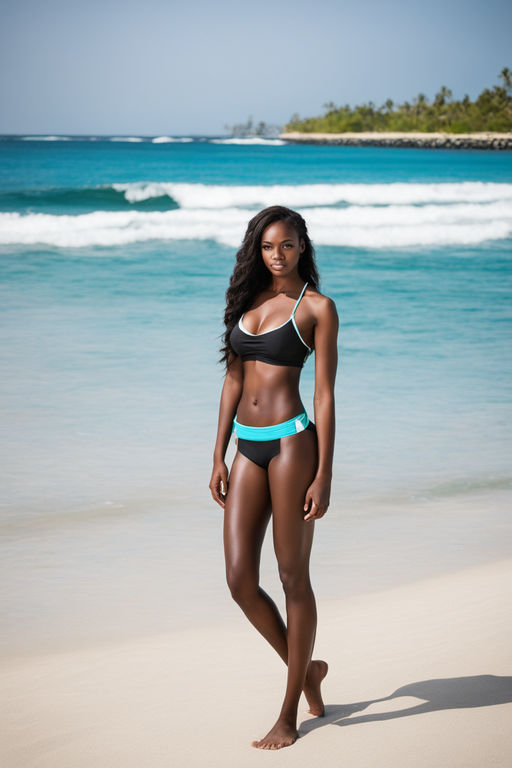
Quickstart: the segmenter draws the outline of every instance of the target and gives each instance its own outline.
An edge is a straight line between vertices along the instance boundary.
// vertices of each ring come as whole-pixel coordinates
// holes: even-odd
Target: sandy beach
[[[180,632],[160,633],[122,643],[103,644],[65,652],[7,659],[2,664],[2,765],[8,768],[92,768],[99,765],[127,768],[177,766],[251,766],[269,762],[306,767],[313,760],[327,766],[345,764],[355,768],[399,766],[508,767],[512,746],[509,727],[512,696],[510,619],[512,560],[503,560],[343,600],[319,601],[319,626],[315,655],[329,660],[330,670],[324,686],[326,718],[308,716],[304,698],[299,708],[300,737],[294,746],[266,755],[250,746],[251,739],[263,736],[274,720],[284,683],[285,667],[243,617]]]

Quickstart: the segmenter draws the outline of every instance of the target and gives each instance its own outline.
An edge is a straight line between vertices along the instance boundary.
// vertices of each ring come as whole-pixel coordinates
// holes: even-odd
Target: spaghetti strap
[[[306,287],[308,284],[308,282],[307,281],[304,285],[302,290],[296,302],[292,313],[291,318],[293,318],[297,307],[305,291]]]

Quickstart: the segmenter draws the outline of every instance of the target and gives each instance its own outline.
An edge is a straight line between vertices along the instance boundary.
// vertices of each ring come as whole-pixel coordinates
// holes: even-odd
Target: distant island
[[[512,150],[512,71],[505,66],[499,75],[501,84],[483,90],[474,102],[467,95],[461,100],[452,100],[452,91],[443,85],[430,104],[425,94],[421,93],[410,103],[406,101],[397,105],[389,98],[378,108],[372,101],[352,108],[348,105],[338,106],[331,102],[324,105],[326,111],[323,116],[302,119],[295,113],[284,128],[261,121],[255,124],[250,116],[246,123],[225,127],[233,136],[278,138],[288,143],[327,144],[369,146],[482,149]]]
[[[442,86],[431,104],[424,93],[419,93],[412,103],[406,102],[395,106],[391,99],[387,99],[384,104],[377,108],[372,101],[352,108],[348,105],[336,106],[332,101],[324,105],[326,111],[323,116],[300,119],[298,114],[293,115],[285,127],[285,133],[313,133],[329,134],[333,133],[386,132],[398,133],[411,132],[468,134],[473,133],[507,133],[512,131],[512,72],[505,66],[499,76],[502,84],[483,90],[473,103],[467,93],[462,100],[452,100],[452,92],[446,86]]]

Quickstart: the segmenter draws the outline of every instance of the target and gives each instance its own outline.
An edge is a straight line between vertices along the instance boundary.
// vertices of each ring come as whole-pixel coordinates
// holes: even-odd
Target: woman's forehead
[[[271,240],[272,238],[281,239],[295,239],[299,235],[293,225],[283,221],[278,221],[269,225],[264,231],[262,236],[262,240]]]

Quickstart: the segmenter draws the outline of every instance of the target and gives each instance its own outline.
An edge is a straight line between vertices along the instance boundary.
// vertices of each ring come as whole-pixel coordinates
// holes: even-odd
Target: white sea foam
[[[77,215],[0,213],[0,244],[29,244],[42,243],[64,247],[111,246],[156,239],[212,239],[232,247],[240,244],[247,223],[257,208],[274,204],[282,204],[301,210],[308,223],[310,234],[316,244],[376,248],[426,245],[477,244],[485,241],[512,237],[512,184],[476,182],[425,184],[329,184],[258,186],[230,186],[160,182],[134,182],[111,185],[113,189],[123,194],[128,202],[135,203],[167,196],[179,205],[179,209],[164,211],[98,211]]]
[[[261,137],[251,137],[241,138],[232,137],[234,138],[218,139],[211,139],[210,143],[222,144],[245,145],[259,145],[278,146],[282,146],[286,144],[285,141],[278,139],[269,139]]]
[[[376,248],[419,246],[478,244],[490,240],[512,237],[512,208],[506,200],[493,203],[413,206],[402,205],[381,207],[353,206],[345,208],[312,207],[301,211],[307,220],[310,234],[315,244]],[[160,212],[130,211],[101,211],[73,216],[65,215],[0,213],[0,244],[32,244],[41,243],[64,247],[113,246],[158,239],[165,240],[186,239],[213,240],[231,247],[239,246],[248,221],[254,214],[253,210],[236,207],[183,209]]]
[[[72,141],[74,138],[67,136],[43,135],[41,136],[25,136],[21,137],[21,140],[28,141]]]
[[[479,203],[509,200],[512,204],[512,184],[501,183],[472,182],[420,184],[416,183],[364,184],[327,184],[256,186],[240,186],[212,185],[148,181],[113,184],[114,189],[125,194],[126,199],[133,203],[156,197],[168,196],[173,199],[183,208],[220,208],[242,206],[266,206],[280,204],[295,207],[336,205],[342,203],[364,206],[470,202]]]
[[[193,142],[193,138],[187,137],[176,137],[164,136],[160,136],[152,139],[152,143],[188,143]]]
[[[110,137],[109,140],[113,142],[130,142],[134,143],[143,142],[144,140],[143,138],[139,137]]]
[[[248,212],[241,209],[227,209],[223,210],[179,210],[163,212],[143,212],[139,211],[117,212],[100,211],[74,216],[65,215],[0,213],[0,243],[5,244],[21,243],[26,244],[44,243],[63,247],[110,246],[157,239],[169,240],[182,239],[212,239],[232,245],[239,242],[248,218]]]

